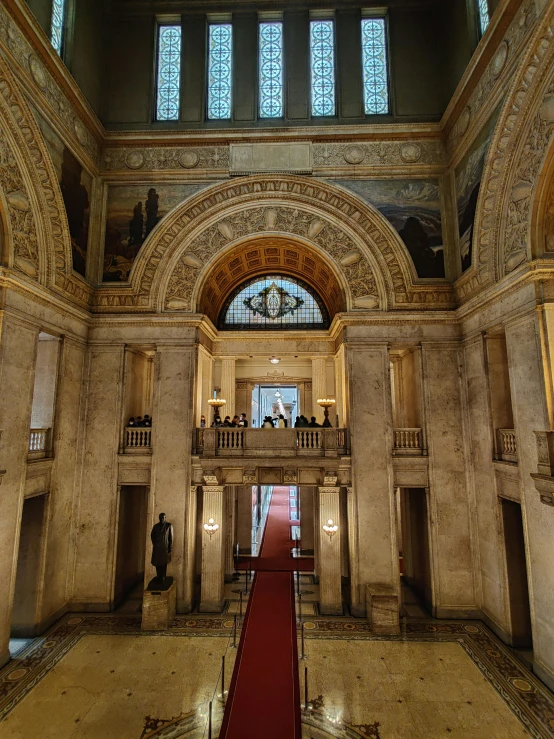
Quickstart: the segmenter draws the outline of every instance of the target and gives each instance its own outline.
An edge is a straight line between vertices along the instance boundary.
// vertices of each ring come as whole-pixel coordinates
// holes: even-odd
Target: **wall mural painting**
[[[103,281],[114,282],[127,281],[134,261],[143,243],[160,220],[175,207],[194,194],[210,185],[196,184],[181,184],[177,185],[163,184],[154,186],[132,184],[134,185],[110,185],[108,192],[103,272]]]
[[[445,278],[444,263],[444,254],[439,184],[438,180],[420,180],[406,179],[404,180],[336,180],[337,184],[350,190],[381,212],[396,230],[406,246],[413,262],[419,278]]]
[[[463,273],[471,266],[473,254],[473,229],[477,203],[486,157],[500,111],[502,105],[499,105],[487,122],[458,166],[455,171],[455,183],[457,203],[459,239],[459,249],[462,269]]]
[[[71,239],[73,270],[85,277],[88,244],[90,209],[90,197],[92,189],[92,176],[82,166],[73,154],[65,145],[58,135],[35,108],[35,116],[42,132],[57,176],[65,206]]]

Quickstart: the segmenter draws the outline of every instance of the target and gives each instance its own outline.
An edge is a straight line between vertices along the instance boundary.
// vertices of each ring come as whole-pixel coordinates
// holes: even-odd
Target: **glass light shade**
[[[280,361],[280,359],[276,357],[271,357],[269,361],[273,364],[278,364]]]

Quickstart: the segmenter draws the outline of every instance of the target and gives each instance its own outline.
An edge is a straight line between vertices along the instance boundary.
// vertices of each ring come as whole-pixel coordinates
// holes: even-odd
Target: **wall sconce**
[[[214,518],[209,518],[207,523],[204,524],[204,529],[211,539],[213,535],[219,528],[219,524],[215,523],[215,522]]]
[[[333,519],[328,519],[327,524],[324,524],[322,528],[329,537],[330,541],[334,535],[338,530],[338,525],[333,523]]]

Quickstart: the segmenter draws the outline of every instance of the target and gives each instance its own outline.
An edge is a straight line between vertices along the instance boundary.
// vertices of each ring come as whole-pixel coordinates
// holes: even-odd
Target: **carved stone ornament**
[[[324,474],[324,478],[323,485],[325,487],[336,487],[338,478],[337,471],[326,470]]]
[[[530,239],[532,204],[536,183],[554,133],[554,6],[551,5],[542,17],[539,28],[533,37],[534,43],[527,49],[515,76],[510,95],[503,108],[492,139],[482,179],[474,226],[474,265],[458,282],[456,286],[459,297],[464,300],[478,289],[500,279],[527,259]]]
[[[32,45],[9,13],[5,3],[0,3],[0,45],[4,47],[8,56],[14,61],[9,65],[16,75],[24,76],[45,102],[71,136],[75,136],[91,160],[96,166],[99,162],[99,144],[83,122],[79,133],[75,128],[75,121],[80,119],[76,109],[53,76],[38,57]]]
[[[347,165],[358,165],[366,167],[377,167],[404,166],[408,164],[420,163],[427,165],[445,165],[445,152],[441,139],[435,140],[412,142],[399,141],[381,142],[337,143],[314,143],[313,147],[314,167],[343,167]]]
[[[213,486],[217,486],[219,483],[217,475],[214,470],[205,470],[203,473],[203,480],[205,485]]]
[[[243,473],[243,484],[256,484],[257,482],[257,474],[255,469],[253,470],[244,470]]]
[[[61,275],[71,271],[71,246],[64,206],[54,170],[38,127],[5,60],[0,55],[0,188],[5,197],[9,216],[9,236],[11,243],[11,258],[14,268],[30,277],[53,285],[56,274]],[[39,225],[41,235],[38,239]]]
[[[488,104],[490,100],[494,98],[492,94],[495,87],[503,83],[508,70],[512,62],[521,54],[524,47],[524,42],[537,20],[536,4],[534,0],[525,0],[506,32],[496,52],[488,66],[483,71],[464,109],[449,134],[446,146],[447,152],[452,155],[470,126],[471,120],[476,120],[481,109]]]
[[[283,482],[285,483],[292,484],[296,484],[297,482],[297,470],[284,470]]]
[[[103,153],[103,166],[105,171],[110,172],[135,170],[149,171],[194,169],[221,170],[227,171],[229,167],[229,145],[219,145],[217,146],[174,147],[149,147],[142,150],[134,149],[110,147],[106,148]]]

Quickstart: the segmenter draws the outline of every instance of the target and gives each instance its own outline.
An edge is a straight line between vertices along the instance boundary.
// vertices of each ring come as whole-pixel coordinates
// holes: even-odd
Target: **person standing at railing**
[[[244,414],[243,412],[240,417],[240,419],[238,425],[243,428],[247,428],[249,424],[248,423],[245,412]]]
[[[147,427],[151,427],[152,425],[152,420],[148,414],[145,414],[142,424],[142,426]]]
[[[135,427],[137,424],[134,417],[130,417],[128,423],[127,422],[127,427]]]
[[[273,429],[274,428],[274,424],[272,419],[270,416],[266,416],[263,421],[262,428],[269,428]]]
[[[321,425],[317,423],[316,418],[317,417],[311,417],[311,419],[307,426],[310,428],[321,428]]]
[[[223,425],[222,421],[220,416],[215,416],[214,420],[211,425],[212,428],[221,428]]]
[[[278,419],[277,426],[279,428],[287,428],[287,421],[284,416],[283,414],[280,414]]]
[[[238,415],[234,415],[232,420],[231,425],[233,427],[239,427],[240,424]]]
[[[200,428],[205,428],[206,426],[206,419],[204,415],[201,415],[200,422]]]

